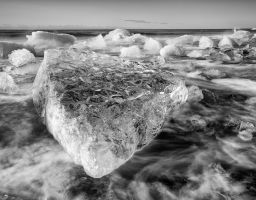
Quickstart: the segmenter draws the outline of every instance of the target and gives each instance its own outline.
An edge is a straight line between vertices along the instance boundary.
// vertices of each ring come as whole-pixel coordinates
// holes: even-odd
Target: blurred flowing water
[[[256,111],[256,65],[252,64],[230,65],[224,65],[202,60],[176,59],[168,61],[165,65],[173,70],[173,73],[185,80],[188,87],[192,85],[199,86],[203,93],[204,97],[201,101],[189,102],[182,106],[180,110],[173,113],[166,122],[158,136],[147,146],[142,151],[138,152],[125,164],[111,174],[100,179],[94,179],[87,176],[81,166],[75,165],[59,144],[54,139],[41,122],[35,111],[31,96],[31,89],[35,72],[29,69],[25,76],[18,72],[13,76],[20,89],[18,93],[12,94],[0,93],[0,200],[34,200],[38,199],[47,200],[72,199],[76,200],[93,199],[150,200],[254,200],[256,196],[256,145],[255,141]],[[7,60],[0,60],[0,69],[8,65]],[[219,72],[218,76],[214,76],[208,70],[215,70]],[[33,67],[39,67],[40,61]]]

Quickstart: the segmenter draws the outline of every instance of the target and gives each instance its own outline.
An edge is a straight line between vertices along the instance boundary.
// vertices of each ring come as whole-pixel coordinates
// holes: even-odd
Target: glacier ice
[[[11,64],[17,67],[23,66],[24,65],[35,61],[35,56],[31,52],[26,49],[20,49],[18,50],[14,50],[10,55],[9,53],[8,59]]]
[[[234,42],[240,46],[248,43],[252,36],[252,34],[248,31],[240,30],[235,32],[229,37],[234,41]]]
[[[197,58],[197,59],[201,58],[202,59],[206,57],[209,53],[209,52],[204,50],[198,49],[197,49],[190,51],[187,55],[188,57],[193,58]]]
[[[113,41],[117,42],[124,39],[129,36],[130,36],[130,34],[128,30],[122,29],[117,29],[110,31],[104,38],[107,40]]]
[[[214,43],[212,39],[208,37],[204,36],[202,36],[199,41],[199,47],[203,49],[210,48],[212,48],[214,45]]]
[[[36,53],[36,56],[43,56],[46,49],[53,49],[55,48],[69,46],[75,43],[76,39],[77,38],[73,36],[68,34],[60,34],[42,31],[35,31],[37,32],[32,32],[32,34],[31,35],[27,35],[27,41],[25,42],[25,46],[26,45],[33,47]]]
[[[128,160],[139,149],[149,143],[161,128],[165,118],[171,114],[174,109],[178,109],[180,104],[185,102],[189,93],[184,82],[176,77],[166,68],[161,69],[150,61],[146,61],[142,59],[131,60],[119,58],[93,52],[90,50],[82,50],[71,48],[62,49],[47,50],[42,64],[39,69],[34,83],[33,96],[34,105],[45,123],[48,129],[69,154],[76,163],[83,165],[86,173],[90,176],[97,178],[110,173]],[[143,82],[136,82],[141,79]]]
[[[192,45],[194,43],[195,39],[195,37],[191,35],[183,35],[175,38],[169,39],[166,41],[167,44],[172,45],[181,46],[188,45]]]
[[[133,34],[129,36],[127,38],[126,36],[124,40],[129,43],[131,44],[136,43],[141,44],[145,42],[147,38],[147,37],[140,34]]]
[[[95,37],[90,39],[91,40],[86,41],[85,45],[94,50],[101,49],[105,49],[107,45],[105,41],[105,40],[101,34]]]
[[[223,37],[219,42],[218,46],[219,48],[224,50],[228,49],[232,49],[233,48],[233,44],[231,39],[227,36],[223,36]]]
[[[174,45],[166,45],[168,46],[164,46],[160,51],[160,54],[161,56],[166,58],[170,56],[183,56],[185,55],[185,51],[182,47]]]
[[[124,47],[120,49],[120,57],[123,57],[136,58],[142,57],[142,53],[140,49],[137,45],[135,45],[128,47]]]
[[[201,101],[204,97],[201,89],[197,86],[190,86],[188,89],[188,97],[187,101],[190,102],[197,102]]]
[[[159,41],[156,40],[152,38],[150,38],[146,40],[143,48],[148,52],[146,53],[155,54],[159,54],[160,50],[162,47]]]

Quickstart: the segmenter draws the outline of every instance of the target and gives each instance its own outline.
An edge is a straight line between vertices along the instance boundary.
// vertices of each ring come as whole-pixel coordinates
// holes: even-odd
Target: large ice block
[[[81,50],[73,48],[65,48],[67,49],[49,50],[45,51],[45,57],[36,77],[34,84],[33,97],[34,103],[39,113],[48,129],[70,155],[77,164],[82,164],[87,174],[93,177],[101,177],[110,173],[128,160],[134,153],[152,140],[159,132],[166,118],[174,109],[178,109],[180,105],[186,101],[188,95],[188,91],[183,81],[174,77],[168,68],[161,67],[157,57],[146,60],[133,59],[132,60],[95,53],[87,49]]]

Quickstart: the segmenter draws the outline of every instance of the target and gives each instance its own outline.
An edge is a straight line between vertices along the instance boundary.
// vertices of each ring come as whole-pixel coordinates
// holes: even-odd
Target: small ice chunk
[[[90,48],[93,49],[105,49],[107,45],[106,44],[105,40],[101,34],[87,41],[86,45]]]
[[[161,56],[167,58],[165,57],[174,56],[184,56],[185,54],[185,52],[183,48],[179,46],[173,45],[168,45],[164,47],[160,50],[160,54]]]
[[[0,91],[5,92],[9,92],[14,90],[18,87],[17,86],[13,79],[10,75],[5,72],[0,72]]]
[[[201,128],[205,128],[207,126],[207,122],[199,115],[194,115],[189,118],[190,122],[193,127]]]
[[[24,65],[35,61],[35,57],[31,52],[26,49],[18,49],[20,50],[15,50],[10,54],[9,54],[8,58],[10,63],[15,66],[18,67],[19,67]]]
[[[215,45],[214,44],[213,40],[208,37],[204,36],[202,36],[199,41],[199,47],[203,49],[210,48],[211,48]]]
[[[124,39],[129,36],[130,36],[130,34],[128,30],[122,29],[117,29],[110,31],[104,38],[107,40],[113,41],[117,42]]]
[[[240,131],[238,135],[239,138],[244,141],[248,141],[252,140],[253,136],[252,132],[245,130],[241,131]]]
[[[249,105],[256,105],[256,97],[251,97],[244,102],[247,103]]]
[[[214,78],[221,78],[225,76],[225,73],[220,71],[221,70],[215,69],[211,69],[207,70],[203,73],[209,77]]]
[[[189,78],[192,78],[204,80],[207,79],[201,75],[202,73],[202,71],[196,70],[197,71],[193,71],[191,72],[185,73],[185,76]]]
[[[253,136],[253,132],[255,132],[255,128],[254,124],[250,123],[251,122],[246,122],[242,121],[240,125],[238,137],[243,140],[246,141],[248,141],[252,140]]]
[[[190,86],[188,89],[188,100],[186,101],[191,102],[197,102],[201,101],[204,97],[201,89],[197,86]]]
[[[150,39],[147,39],[144,45],[144,51],[145,49],[148,53],[153,54],[159,54],[159,52],[162,47],[159,41],[156,40],[152,38],[148,38]]]
[[[134,46],[126,47],[121,48],[120,53],[121,51],[120,56],[120,57],[124,57],[137,58],[141,57],[142,55],[140,48],[136,45],[132,45]]]
[[[218,47],[221,49],[225,49],[223,50],[228,49],[232,49],[233,48],[233,44],[231,39],[227,36],[223,36],[223,37],[220,41],[218,45]]]

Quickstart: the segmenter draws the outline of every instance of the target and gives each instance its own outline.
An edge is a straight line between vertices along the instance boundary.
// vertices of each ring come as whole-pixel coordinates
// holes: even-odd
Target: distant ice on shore
[[[137,58],[141,57],[142,55],[141,51],[139,47],[135,45],[128,47],[123,47],[120,51],[120,57],[124,57]]]
[[[44,50],[49,49],[53,49],[58,47],[62,47],[69,46],[75,43],[76,39],[77,38],[73,36],[68,34],[59,34],[42,31],[31,32],[33,34],[25,36],[27,37],[27,41],[24,43],[27,45],[33,47],[35,51],[38,56],[43,56]]]

